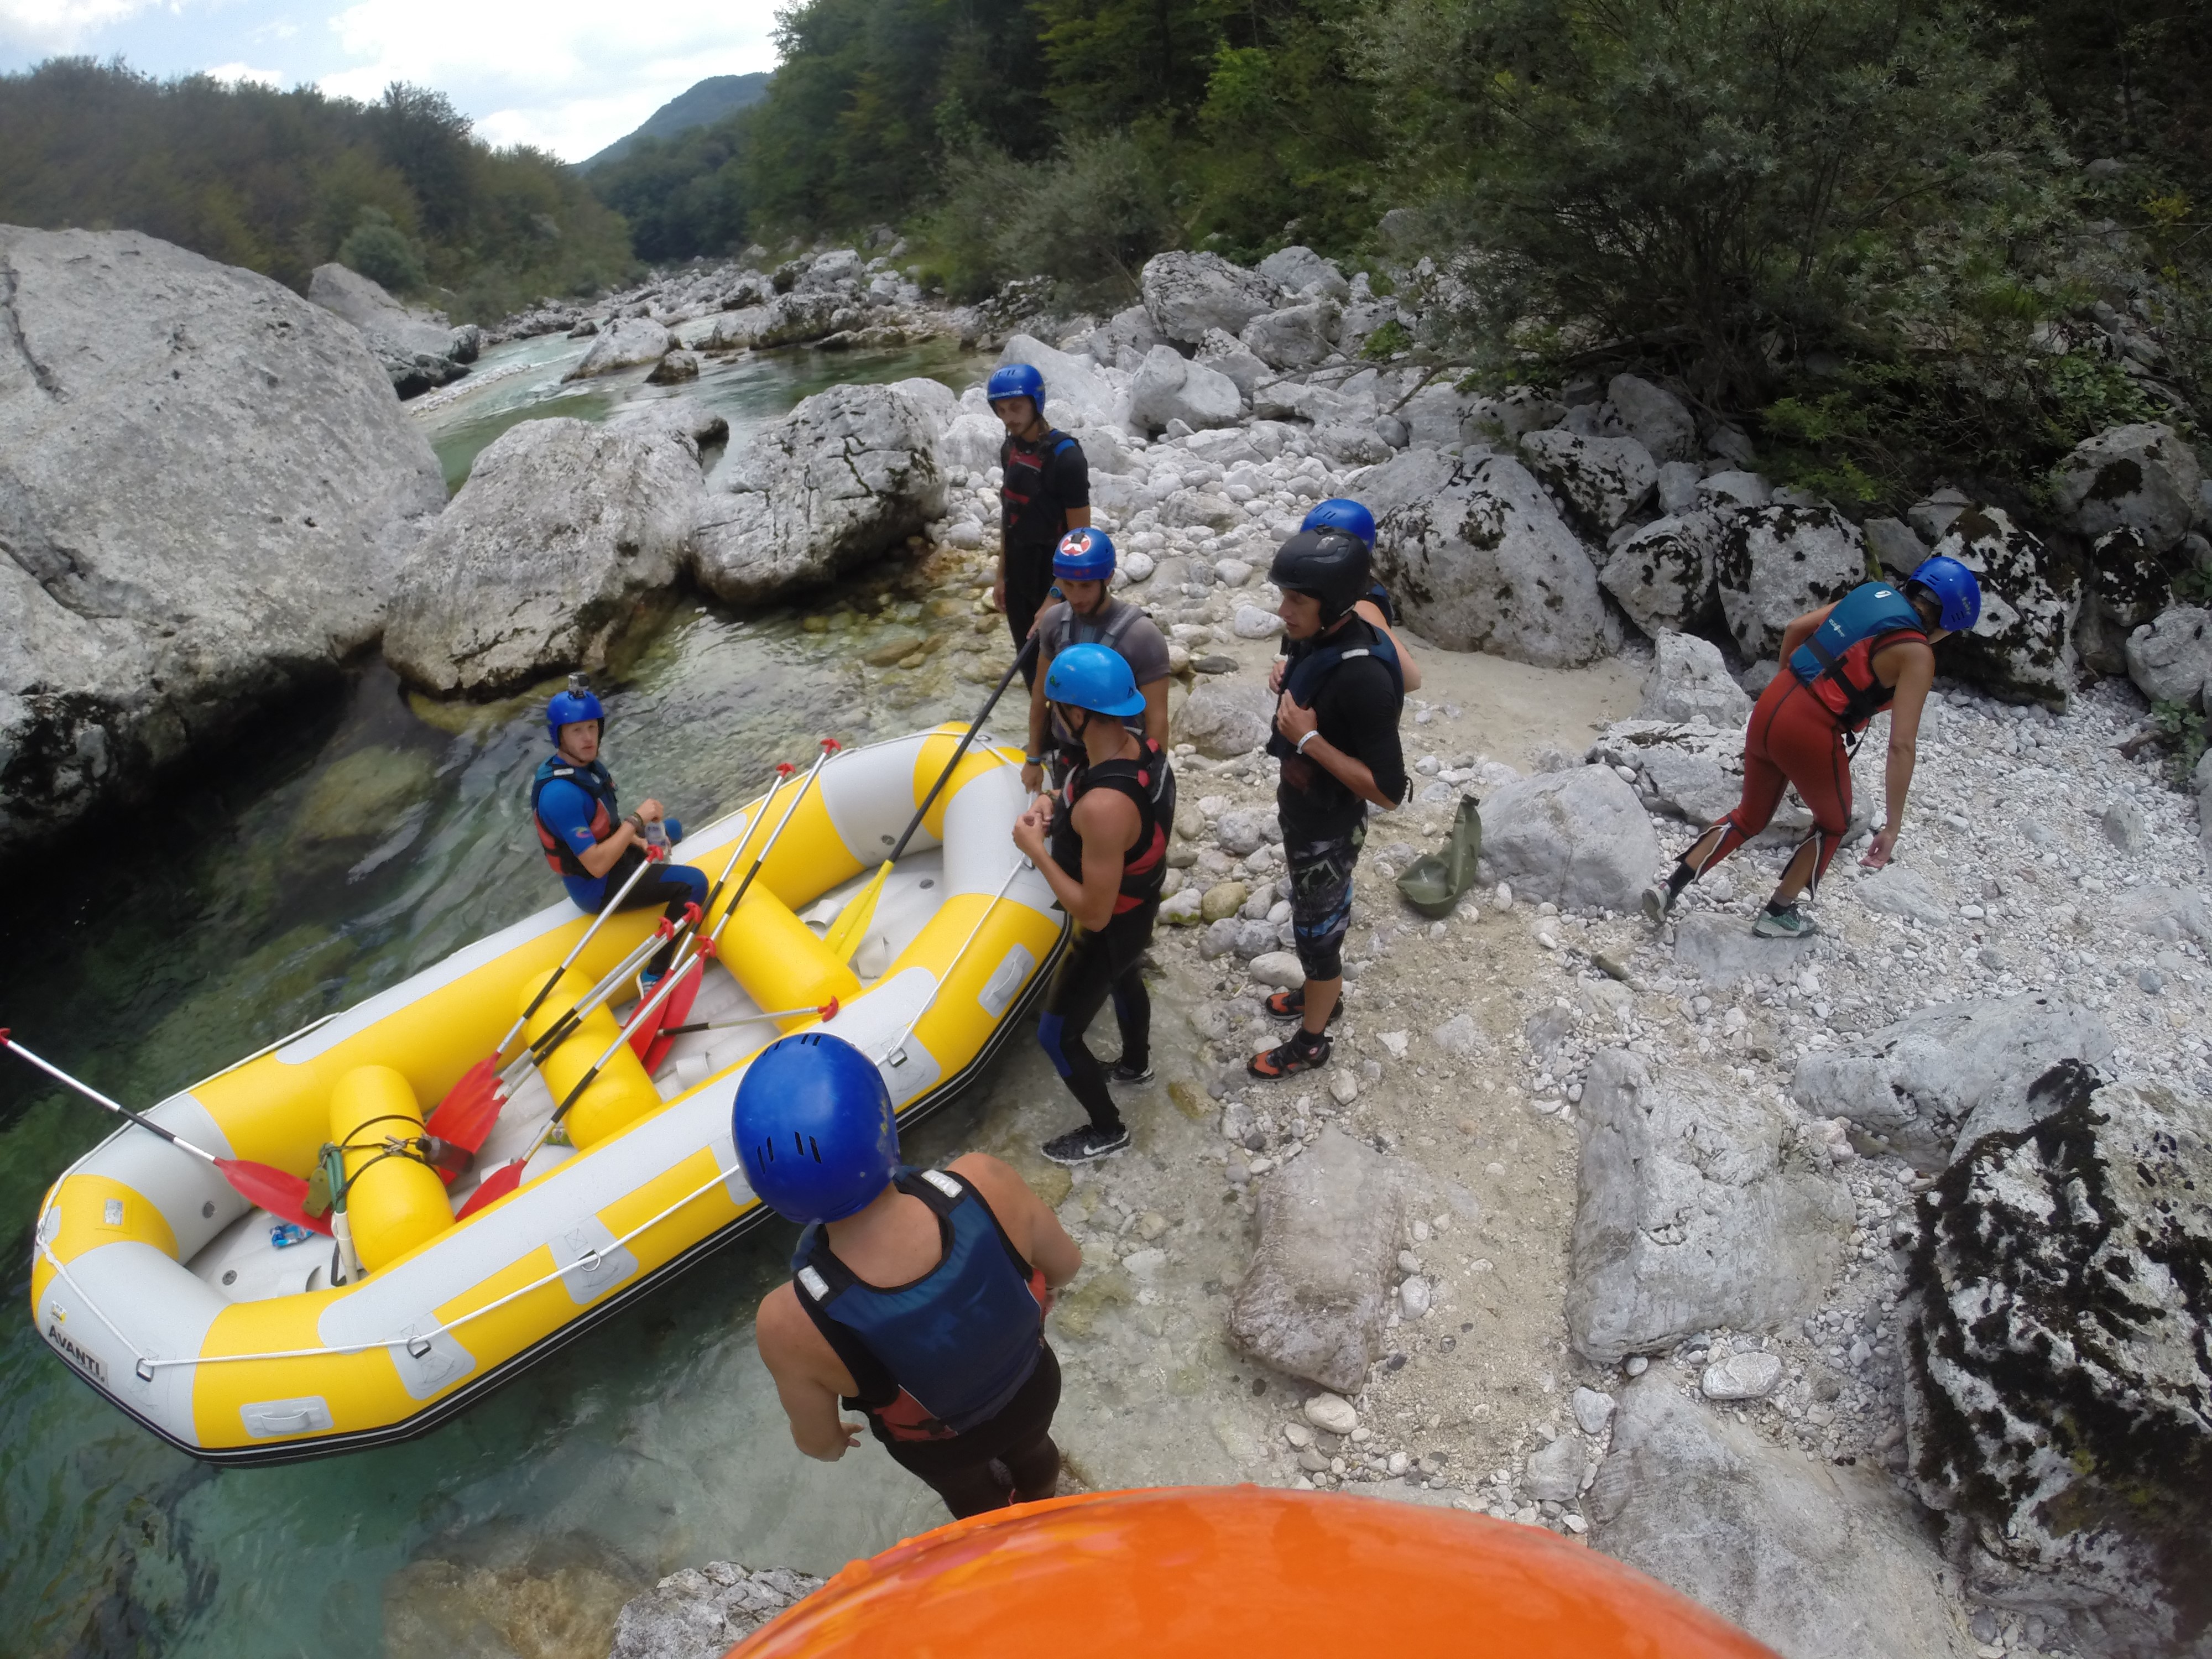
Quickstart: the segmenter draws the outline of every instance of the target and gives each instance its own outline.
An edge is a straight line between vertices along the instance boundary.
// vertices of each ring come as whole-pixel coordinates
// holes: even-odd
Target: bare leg
[[[1302,1026],[1307,1035],[1317,1037],[1322,1034],[1340,996],[1343,981],[1340,975],[1327,980],[1307,979],[1304,982]]]

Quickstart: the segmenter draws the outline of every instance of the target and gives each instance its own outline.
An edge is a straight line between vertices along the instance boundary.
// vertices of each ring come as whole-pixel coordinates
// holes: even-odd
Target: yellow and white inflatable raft
[[[425,1164],[389,1158],[351,1188],[348,1208],[364,1273],[348,1282],[331,1238],[277,1248],[269,1212],[250,1207],[212,1168],[129,1126],[72,1165],[47,1194],[36,1228],[32,1302],[39,1329],[62,1358],[124,1411],[183,1449],[215,1462],[275,1462],[357,1448],[423,1431],[766,1213],[748,1189],[730,1139],[731,1097],[746,1062],[780,1030],[758,1013],[842,1000],[828,1027],[878,1060],[903,1125],[943,1103],[977,1074],[1062,947],[1066,921],[1042,875],[1023,866],[1010,830],[1024,804],[1016,751],[977,747],[964,757],[891,878],[850,965],[832,959],[819,934],[866,880],[952,756],[958,726],[836,755],[823,768],[725,932],[687,1022],[741,1022],[678,1037],[653,1077],[625,1048],[568,1115],[573,1147],[549,1144],[532,1155],[520,1188],[456,1222],[475,1181],[527,1151],[568,1086],[614,1037],[614,1016],[597,1013],[509,1098],[471,1175],[447,1193]],[[307,1174],[322,1148],[368,1119],[419,1120],[501,1037],[589,921],[566,902],[482,941],[278,1047],[161,1102],[149,1115],[210,1152]],[[741,836],[749,864],[801,785],[798,779],[684,842],[680,857],[717,875]],[[533,1036],[626,955],[659,921],[658,908],[609,919],[532,1025]]]

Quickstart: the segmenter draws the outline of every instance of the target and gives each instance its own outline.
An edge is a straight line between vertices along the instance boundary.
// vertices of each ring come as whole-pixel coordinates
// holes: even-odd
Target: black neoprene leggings
[[[1112,918],[1106,927],[1095,933],[1079,927],[1054,971],[1040,1022],[1039,1041],[1066,1084],[1100,1131],[1117,1133],[1124,1125],[1107,1085],[1103,1066],[1083,1041],[1088,1027],[1110,996],[1121,1041],[1121,1063],[1139,1071],[1148,1063],[1150,1006],[1139,962],[1152,937],[1159,902],[1155,899]]]
[[[1054,1495],[1060,1455],[1048,1431],[1060,1393],[1060,1372],[1049,1345],[1043,1345],[1036,1370],[998,1416],[965,1434],[944,1441],[904,1442],[878,1437],[895,1461],[935,1489],[956,1519],[994,1510],[1013,1502],[1037,1501]]]
[[[629,911],[659,903],[665,906],[664,915],[672,921],[682,919],[688,904],[704,904],[709,884],[704,872],[686,865],[669,865],[641,880],[623,902],[621,910]],[[636,866],[629,860],[637,849],[628,848],[606,878],[605,892],[611,896],[617,891]],[[647,972],[665,974],[672,963],[672,939],[647,963]]]

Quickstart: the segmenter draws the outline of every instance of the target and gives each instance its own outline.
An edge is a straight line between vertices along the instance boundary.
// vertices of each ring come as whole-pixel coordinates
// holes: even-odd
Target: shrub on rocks
[[[1426,451],[1411,451],[1382,471],[1396,483],[1410,484],[1443,476],[1433,491],[1383,514],[1377,527],[1376,569],[1415,629],[1449,650],[1480,650],[1549,668],[1578,666],[1605,654],[1613,641],[1589,557],[1526,469],[1507,457],[1448,460]]]
[[[2203,1652],[2212,1614],[2212,1109],[2147,1083],[2103,1083],[2090,1067],[2069,1060],[2032,1086],[2033,1121],[1966,1145],[1920,1206],[1921,1238],[1908,1267],[1909,1299],[1899,1310],[1911,1373],[1907,1413],[1911,1475],[1922,1500],[1946,1517],[1970,1589],[2000,1604],[2074,1619],[2072,1636],[2085,1649],[2143,1656]]]
[[[1797,1060],[1791,1096],[1815,1117],[1844,1117],[1887,1142],[1893,1152],[1927,1163],[1946,1159],[1957,1140],[1968,1145],[1994,1129],[2018,1127],[2034,1081],[2065,1060],[2101,1066],[2112,1059],[2115,1041],[2104,1019],[2088,1009],[2040,993],[1928,1007],[1834,1050],[1807,1052]]]
[[[1500,879],[1510,884],[1516,896],[1571,908],[1599,907],[1629,912],[1661,860],[1661,852],[1649,818],[1630,787],[1607,766],[1583,766],[1521,780],[1492,791],[1481,802],[1484,857]]]
[[[1727,625],[1746,657],[1756,661],[1775,656],[1786,624],[1796,616],[1832,602],[1867,579],[1864,543],[1857,528],[1831,507],[1777,504],[1739,513],[1729,520],[1716,560],[1716,582]]]
[[[746,451],[726,460],[698,506],[694,534],[696,579],[708,592],[734,603],[757,603],[791,590],[822,583],[897,544],[944,510],[945,495],[927,412],[889,386],[842,385],[805,398],[785,418],[757,434]]]

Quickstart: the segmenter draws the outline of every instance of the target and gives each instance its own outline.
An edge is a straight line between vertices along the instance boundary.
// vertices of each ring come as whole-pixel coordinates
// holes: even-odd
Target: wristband
[[[641,836],[644,833],[644,822],[640,813],[634,813],[627,816],[623,821],[636,834]]]
[[[1295,751],[1301,756],[1306,744],[1321,735],[1316,728],[1304,735],[1295,746]]]

